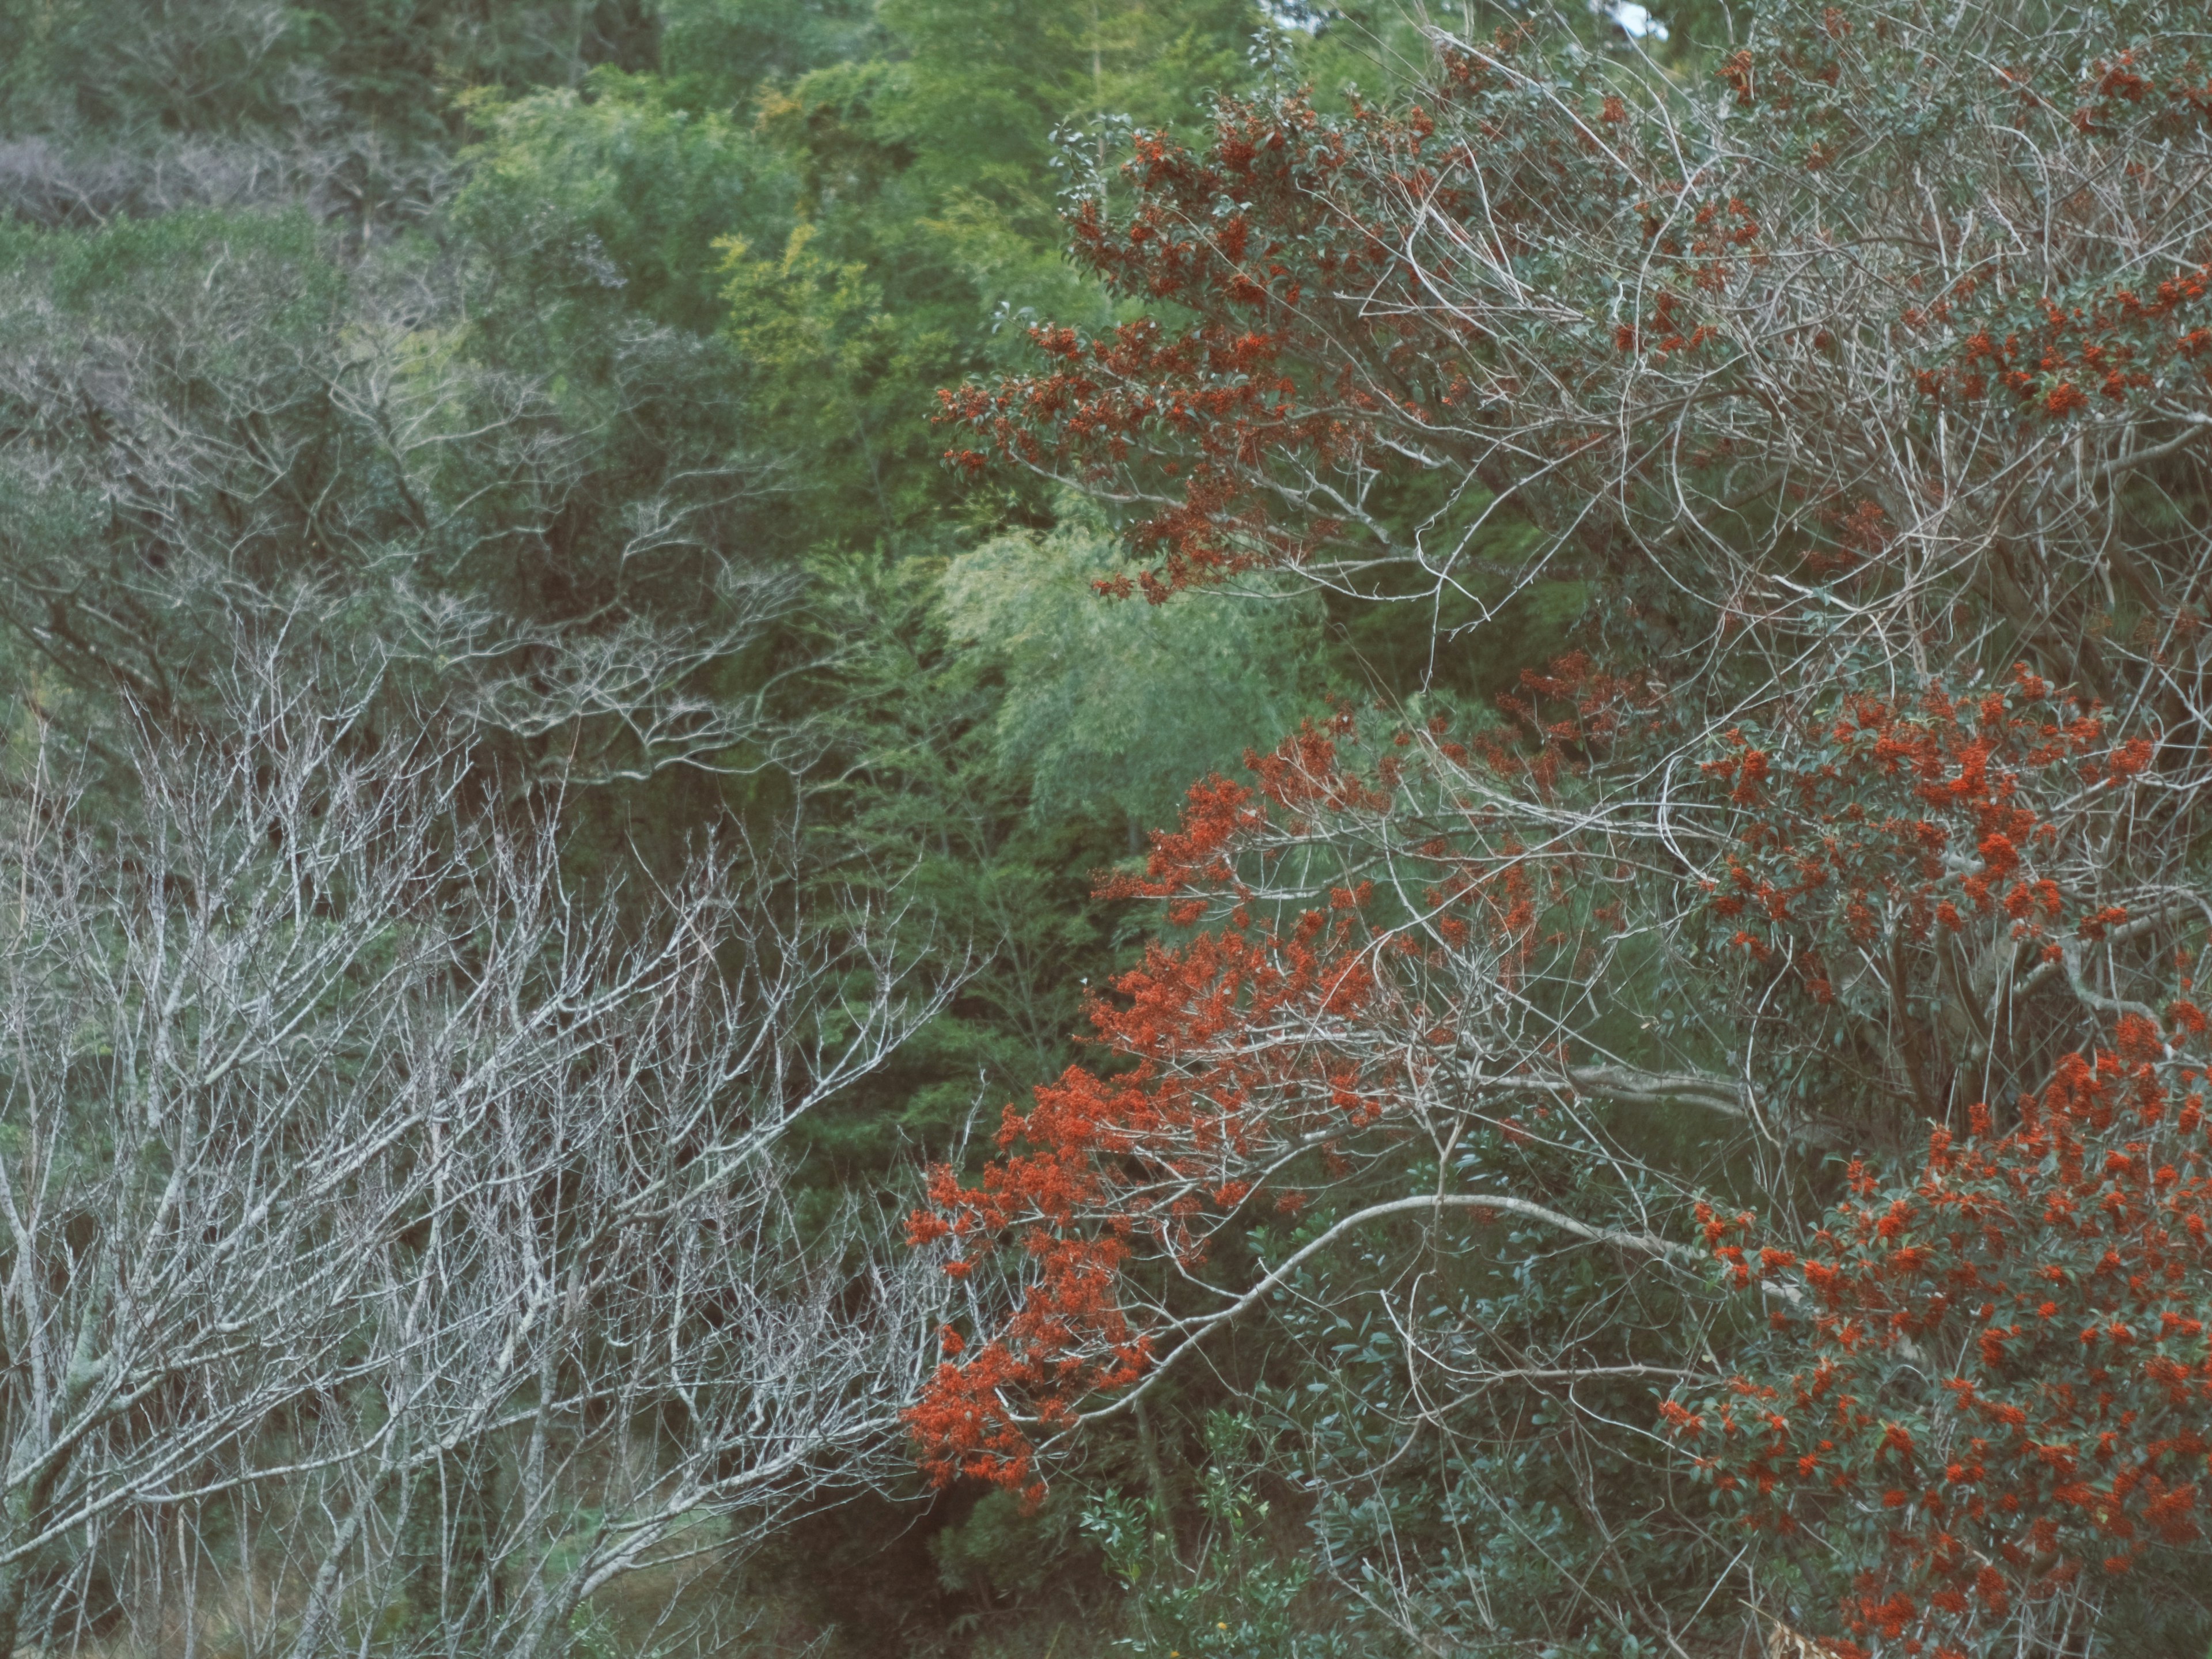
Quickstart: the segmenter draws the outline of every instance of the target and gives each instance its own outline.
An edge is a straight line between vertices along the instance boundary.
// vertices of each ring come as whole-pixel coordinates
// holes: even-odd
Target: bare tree
[[[437,734],[365,745],[360,708],[307,689],[270,653],[242,656],[227,681],[220,736],[134,738],[141,805],[126,826],[96,818],[39,752],[7,802],[0,1177],[0,1428],[8,1452],[0,1525],[0,1649],[64,1638],[112,1611],[121,1576],[245,1624],[248,1650],[557,1653],[587,1624],[590,1597],[644,1567],[680,1589],[682,1558],[724,1559],[829,1483],[867,1480],[915,1382],[933,1291],[874,1243],[865,1209],[801,1219],[787,1194],[778,1143],[803,1114],[878,1064],[947,992],[903,976],[864,921],[832,934],[777,908],[767,852],[708,848],[649,902],[587,902],[562,874],[558,836],[540,822],[491,822],[465,808],[464,747]]]
[[[0,619],[61,684],[128,699],[143,716],[175,730],[211,722],[239,629],[379,665],[388,702],[420,700],[462,714],[514,787],[636,781],[675,767],[736,772],[775,764],[801,744],[765,716],[775,676],[759,667],[738,684],[730,665],[770,633],[799,598],[795,570],[757,552],[752,515],[781,490],[781,470],[741,441],[729,356],[717,342],[627,314],[575,324],[560,341],[532,343],[526,373],[488,343],[465,270],[337,260],[328,238],[295,222],[241,215],[219,223],[188,216],[117,232],[101,257],[138,278],[59,291],[52,261],[72,258],[63,239],[37,245],[0,313]]]

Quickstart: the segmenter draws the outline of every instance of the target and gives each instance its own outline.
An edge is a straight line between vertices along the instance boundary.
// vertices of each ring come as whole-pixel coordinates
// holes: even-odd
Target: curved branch
[[[1374,1220],[1426,1209],[1461,1208],[1486,1209],[1534,1220],[1591,1243],[1609,1244],[1686,1263],[1702,1263],[1706,1258],[1693,1247],[1648,1234],[1595,1227],[1533,1202],[1502,1195],[1435,1194],[1392,1200],[1369,1206],[1340,1220],[1284,1261],[1229,1306],[1203,1319],[1135,1385],[1110,1405],[1075,1416],[1079,1424],[1100,1420],[1132,1408],[1176,1364],[1214,1330],[1249,1311],[1279,1287],[1299,1267],[1353,1229]]]
[[[1756,1123],[1747,1085],[1709,1073],[1692,1072],[1648,1072],[1625,1066],[1569,1066],[1555,1076],[1470,1073],[1469,1084],[1484,1088],[1589,1098],[1626,1106],[1651,1106],[1671,1103],[1695,1106],[1749,1124]],[[1819,1123],[1802,1122],[1786,1127],[1788,1139],[1814,1146],[1833,1146],[1840,1141],[1834,1130]]]

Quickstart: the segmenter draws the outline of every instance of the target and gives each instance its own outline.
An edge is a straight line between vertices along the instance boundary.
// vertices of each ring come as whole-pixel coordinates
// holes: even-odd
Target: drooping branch
[[[1436,1194],[1407,1197],[1365,1206],[1337,1221],[1269,1270],[1226,1306],[1177,1326],[1174,1341],[1152,1360],[1140,1380],[1105,1405],[1077,1413],[1074,1421],[1088,1425],[1137,1409],[1138,1403],[1179,1360],[1196,1349],[1209,1334],[1257,1308],[1285,1286],[1295,1273],[1363,1226],[1397,1216],[1469,1208],[1529,1220],[1588,1243],[1647,1255],[1692,1267],[1702,1267],[1709,1258],[1692,1245],[1647,1233],[1594,1226],[1547,1206],[1500,1194]]]

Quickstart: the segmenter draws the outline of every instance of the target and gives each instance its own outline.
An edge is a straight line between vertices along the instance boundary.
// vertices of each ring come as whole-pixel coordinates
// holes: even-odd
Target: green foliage
[[[1090,896],[1094,871],[1141,848],[1142,830],[1169,820],[1188,783],[1273,740],[1315,702],[1318,630],[1311,600],[1194,595],[1164,608],[1101,599],[1089,584],[1110,568],[1113,545],[1103,526],[1071,500],[1064,527],[1048,535],[1017,531],[958,555],[824,556],[814,561],[806,649],[823,663],[802,695],[825,753],[811,791],[814,857],[826,880],[878,890],[930,920],[926,948],[973,971],[954,1006],[910,1043],[874,1095],[815,1131],[839,1158],[878,1169],[908,1134],[941,1152],[970,1114],[1055,1073],[1070,1060],[1089,987],[1103,985],[1117,958],[1103,911]]]
[[[1003,677],[1005,690],[993,722],[993,751],[1000,765],[1027,773],[1033,817],[1123,818],[1134,838],[1139,828],[1170,823],[1185,789],[1211,772],[1235,770],[1247,750],[1270,747],[1307,709],[1297,680],[1317,654],[1313,600],[1289,591],[1182,595],[1165,606],[1101,598],[1092,585],[1119,569],[1118,543],[1077,499],[1060,502],[1061,528],[1048,537],[1017,531],[954,559],[945,575],[945,609],[955,636],[984,653]]]
[[[183,311],[195,279],[205,289],[211,270],[233,276],[220,304],[250,303],[262,326],[204,343],[227,362],[240,362],[270,341],[302,344],[326,330],[346,284],[313,219],[303,212],[246,216],[194,210],[118,223],[94,234],[49,234],[11,222],[0,228],[0,254],[15,283],[44,285],[55,307],[92,326],[150,339],[156,326]]]
[[[687,100],[703,106],[735,107],[749,103],[763,82],[787,82],[827,65],[870,58],[883,45],[883,35],[872,6],[861,0],[665,0],[659,10],[662,71]]]
[[[1049,1578],[1066,1571],[1078,1534],[1079,1516],[1073,1498],[1056,1493],[1035,1512],[1027,1511],[1013,1493],[994,1488],[978,1500],[962,1522],[942,1528],[930,1540],[930,1553],[938,1565],[940,1581],[946,1589],[1000,1595],[1033,1595],[1043,1589]]]
[[[1591,1375],[1569,1384],[1512,1371],[1578,1334],[1606,1350],[1595,1364],[1647,1360],[1699,1340],[1699,1308],[1662,1284],[1621,1278],[1584,1254],[1554,1251],[1542,1230],[1505,1224],[1483,1230],[1467,1248],[1444,1243],[1418,1223],[1384,1223],[1352,1236],[1293,1277],[1273,1324],[1296,1358],[1254,1392],[1254,1417],[1268,1429],[1280,1474],[1310,1498],[1307,1547],[1340,1593],[1333,1623],[1359,1651],[1395,1652],[1409,1630],[1468,1656],[1540,1653],[1569,1659],[1667,1652],[1651,1631],[1693,1618],[1728,1558],[1699,1512],[1676,1512],[1667,1466],[1607,1426],[1651,1419],[1655,1385],[1639,1376]],[[1604,1203],[1606,1182],[1560,1146],[1480,1125],[1461,1144],[1449,1184],[1492,1182],[1561,1202]],[[1338,1218],[1328,1208],[1258,1241],[1261,1258],[1277,1260],[1319,1235]],[[1649,1194],[1613,1200],[1627,1217],[1654,1200]],[[1413,1183],[1436,1183],[1432,1164],[1413,1170]],[[1464,1380],[1492,1370],[1505,1374],[1472,1388]],[[1594,1524],[1594,1517],[1626,1516],[1633,1524]]]
[[[1045,0],[886,0],[881,15],[905,53],[876,115],[883,137],[914,151],[918,180],[943,203],[963,198],[989,204],[1047,246],[1059,240],[1052,197],[1052,136],[1056,128],[1111,114],[1152,127],[1194,124],[1206,114],[1200,94],[1230,87],[1242,77],[1245,42],[1261,22],[1257,9],[1241,0],[1167,5],[1154,0],[1080,0],[1072,6]]]
[[[811,791],[812,863],[823,882],[915,907],[916,945],[948,966],[966,962],[971,975],[953,1006],[906,1047],[877,1088],[811,1130],[842,1168],[883,1171],[910,1135],[941,1153],[973,1109],[1064,1066],[1088,979],[1103,979],[1111,963],[1101,918],[1089,900],[1090,874],[1119,844],[1082,819],[1040,820],[1030,812],[1024,777],[998,763],[992,738],[1003,691],[981,653],[957,645],[939,603],[945,560],[917,550],[896,559],[854,555],[819,558],[805,624],[808,649],[826,659],[803,694],[824,752]]]
[[[1316,1659],[1347,1651],[1332,1635],[1314,1631],[1304,1604],[1312,1579],[1310,1565],[1284,1547],[1273,1526],[1273,1507],[1250,1484],[1255,1474],[1251,1422],[1223,1411],[1210,1417],[1206,1428],[1206,1464],[1200,1480],[1198,1533],[1187,1548],[1178,1548],[1174,1518],[1158,1505],[1110,1493],[1096,1500],[1083,1514],[1083,1528],[1103,1552],[1109,1571],[1124,1588],[1127,1633],[1116,1645],[1150,1659]]]
[[[885,307],[881,289],[860,262],[833,263],[816,249],[816,228],[802,223],[773,255],[759,254],[742,238],[722,243],[726,333],[763,416],[789,448],[814,534],[833,544],[889,533],[944,505],[949,484],[933,462],[934,445],[923,417],[922,390],[954,356],[951,340],[941,331],[918,329]]]
[[[479,0],[449,5],[429,0],[318,0],[290,7],[260,0],[155,0],[130,7],[128,21],[100,0],[7,0],[0,7],[0,115],[9,129],[140,138],[154,134],[232,133],[259,127],[287,127],[327,137],[334,129],[369,128],[402,143],[439,143],[453,137],[450,94],[469,86],[575,85],[597,64],[642,67],[652,60],[655,15],[647,0]]]
[[[587,293],[593,289],[662,324],[708,334],[723,316],[714,242],[741,232],[773,236],[791,220],[788,177],[773,154],[727,114],[686,108],[654,77],[608,70],[593,73],[584,93],[563,88],[506,98],[492,92],[467,99],[465,106],[483,140],[463,155],[468,179],[453,202],[451,222],[465,246],[493,255],[507,283],[525,285],[528,304],[558,302],[533,287],[550,278]]]
[[[820,538],[852,544],[910,532],[923,516],[964,517],[929,425],[939,388],[1020,354],[1026,337],[1018,324],[1040,314],[1110,319],[1097,290],[1077,278],[1060,256],[1055,131],[1109,112],[1157,125],[1202,119],[1206,90],[1234,81],[1257,14],[1239,0],[1171,9],[1123,0],[1073,9],[1016,0],[982,9],[945,0],[902,0],[881,10],[880,55],[827,64],[756,92],[759,131],[791,164],[803,223],[796,237],[747,233],[725,267],[731,337],[749,362],[774,423],[799,445],[794,459]],[[1034,523],[1042,504],[1018,490],[1014,511]]]

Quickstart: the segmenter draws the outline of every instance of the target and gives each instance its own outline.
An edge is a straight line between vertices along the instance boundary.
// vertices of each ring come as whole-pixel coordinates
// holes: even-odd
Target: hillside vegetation
[[[90,1655],[1268,1659],[1379,1655],[2200,1659],[2212,1638],[2212,1030],[2195,982],[2212,927],[2204,789],[2212,781],[2212,28],[2179,0],[1318,8],[1194,0],[0,0],[0,1652]]]

